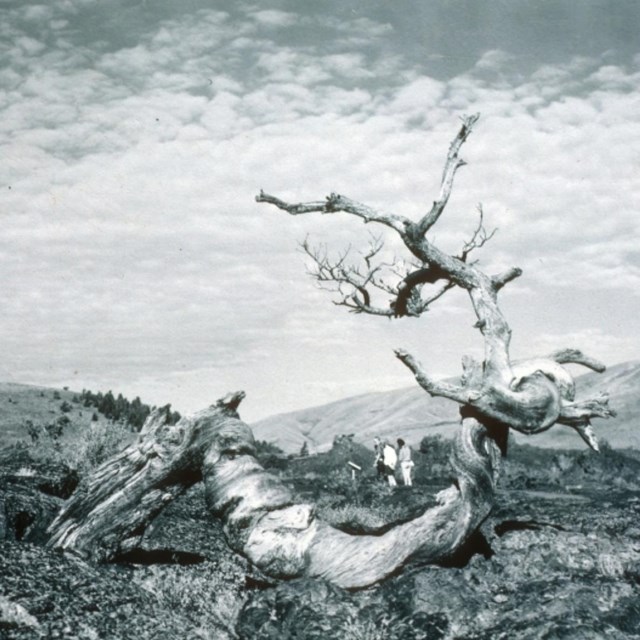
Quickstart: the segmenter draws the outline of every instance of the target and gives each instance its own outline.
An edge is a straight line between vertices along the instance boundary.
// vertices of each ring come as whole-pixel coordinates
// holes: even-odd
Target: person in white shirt
[[[397,462],[397,453],[393,446],[387,442],[383,442],[383,459],[389,485],[392,487],[398,486],[395,478],[395,469]]]
[[[400,464],[404,486],[412,486],[412,469],[414,464],[411,458],[411,449],[402,438],[397,439],[398,447],[398,460]]]

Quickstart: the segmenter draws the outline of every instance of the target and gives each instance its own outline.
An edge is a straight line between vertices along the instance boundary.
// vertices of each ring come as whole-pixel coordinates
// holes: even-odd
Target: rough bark
[[[465,419],[455,441],[452,463],[458,477],[457,484],[441,494],[441,504],[411,521],[392,528],[383,535],[349,535],[317,519],[313,504],[297,504],[290,489],[261,466],[255,456],[255,443],[251,429],[238,418],[235,411],[241,392],[171,427],[158,413],[150,418],[139,441],[98,468],[74,493],[50,528],[50,545],[96,561],[109,561],[138,545],[148,523],[172,500],[200,478],[205,481],[207,506],[213,515],[223,520],[225,536],[231,548],[247,558],[265,574],[274,578],[319,577],[345,588],[360,588],[378,582],[411,560],[422,563],[443,561],[452,556],[491,511],[499,456],[485,428],[472,418]]]
[[[166,412],[159,408],[145,422],[138,441],[107,461],[83,481],[49,528],[49,546],[72,551],[81,556],[98,561],[110,560],[138,545],[147,526],[166,505],[201,478],[202,463],[219,429],[229,422],[237,419],[236,408],[245,395],[241,392],[229,396],[190,418],[181,420],[175,425],[168,425]]]
[[[273,205],[292,215],[320,212],[327,214],[342,212],[385,227],[398,235],[414,261],[412,269],[402,274],[395,270],[399,280],[395,288],[379,278],[380,265],[372,266],[370,252],[363,268],[345,267],[345,256],[333,263],[323,254],[306,251],[316,264],[315,277],[322,281],[334,281],[343,297],[340,303],[354,311],[391,317],[419,316],[452,287],[457,286],[467,291],[484,344],[483,364],[463,360],[464,371],[460,385],[433,379],[416,358],[404,349],[395,350],[397,358],[413,372],[418,383],[431,395],[445,397],[460,404],[465,423],[457,441],[457,451],[478,451],[471,443],[468,421],[482,431],[486,446],[484,462],[496,448],[505,454],[510,427],[527,435],[539,433],[557,424],[564,424],[576,430],[589,446],[597,450],[598,444],[590,423],[592,418],[614,416],[606,397],[576,401],[574,380],[564,364],[577,363],[602,372],[605,366],[575,350],[566,349],[546,357],[512,363],[509,353],[511,330],[498,304],[498,292],[523,273],[517,266],[490,276],[468,261],[469,253],[492,237],[484,231],[480,207],[480,222],[470,241],[466,242],[460,255],[448,255],[432,243],[428,235],[443,213],[449,199],[457,170],[465,164],[460,157],[460,150],[478,120],[478,114],[465,118],[448,151],[438,196],[428,211],[417,221],[392,213],[379,211],[334,192],[324,200],[305,203],[290,203],[261,191],[255,200]],[[418,553],[418,548],[408,549],[415,536],[435,535],[438,540],[446,539],[450,551],[455,531],[460,532],[459,544],[473,525],[477,526],[487,514],[493,497],[493,475],[480,494],[465,494],[464,485],[453,504],[461,499],[468,511],[463,517],[464,509],[429,513],[410,524],[405,531],[400,526],[387,537],[396,551],[402,546],[409,556]],[[359,562],[362,542],[343,538],[343,534],[328,532],[324,537],[334,540],[333,548],[339,550],[338,561],[347,573],[351,570],[350,561]],[[371,305],[371,292],[376,290],[392,294],[388,307]],[[423,297],[422,286],[442,280],[446,283],[431,297]],[[335,569],[331,557],[319,552],[320,563],[310,566],[323,566],[330,576]],[[469,457],[457,469],[462,478],[473,467]],[[432,544],[419,552],[428,559],[435,548]],[[448,518],[448,526],[441,521],[437,533],[430,527],[441,518]],[[352,287],[353,294],[344,293],[342,286]],[[471,473],[475,484],[480,476]]]

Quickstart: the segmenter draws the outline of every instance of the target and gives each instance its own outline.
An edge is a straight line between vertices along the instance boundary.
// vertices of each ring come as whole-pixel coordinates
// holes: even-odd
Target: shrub
[[[69,402],[65,400],[60,406],[60,408],[63,413],[67,413],[71,411],[72,410],[72,406]]]
[[[64,429],[64,424],[57,421],[56,422],[45,425],[45,430],[50,439],[54,441],[58,440],[63,435]]]
[[[445,439],[439,435],[433,436],[425,436],[420,443],[420,452],[429,457],[431,461],[443,464],[447,464],[451,451],[451,441]]]
[[[38,441],[42,433],[43,429],[42,425],[37,425],[31,420],[27,420],[25,424],[26,430],[30,438],[32,443],[34,443]]]
[[[131,432],[122,425],[93,423],[88,427],[79,430],[73,439],[62,439],[64,424],[60,422],[67,417],[63,416],[57,422],[46,426],[43,431],[38,432],[43,436],[32,440],[30,452],[34,460],[45,463],[49,462],[65,465],[82,475],[87,473],[129,444],[132,438]]]
[[[76,458],[75,465],[69,465],[81,472],[87,472],[99,465],[124,448],[132,441],[131,433],[125,425],[108,423],[92,424],[82,432],[82,436],[79,440],[79,445],[74,454]]]

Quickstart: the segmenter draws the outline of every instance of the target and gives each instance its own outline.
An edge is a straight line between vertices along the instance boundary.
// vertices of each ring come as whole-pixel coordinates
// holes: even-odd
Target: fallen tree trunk
[[[203,460],[218,430],[228,421],[237,420],[236,408],[245,395],[241,392],[219,400],[217,404],[175,425],[167,425],[167,412],[162,409],[155,410],[144,424],[137,442],[104,463],[81,483],[49,528],[49,546],[72,551],[85,558],[97,561],[109,561],[138,545],[146,528],[166,505],[202,478],[201,471]]]
[[[415,519],[394,527],[381,536],[347,534],[317,519],[313,504],[296,504],[291,490],[278,478],[264,470],[255,457],[255,443],[251,429],[238,418],[235,409],[244,394],[238,393],[170,427],[159,413],[152,415],[138,441],[97,469],[75,492],[50,528],[50,546],[68,550],[95,561],[109,561],[137,546],[149,522],[172,500],[199,479],[204,479],[208,509],[223,520],[226,538],[231,548],[246,557],[265,574],[275,578],[320,577],[346,588],[359,588],[378,582],[412,560],[437,563],[451,557],[486,518],[492,507],[499,454],[485,428],[473,418],[465,418],[456,439],[452,460],[459,482],[441,495],[441,504]]]

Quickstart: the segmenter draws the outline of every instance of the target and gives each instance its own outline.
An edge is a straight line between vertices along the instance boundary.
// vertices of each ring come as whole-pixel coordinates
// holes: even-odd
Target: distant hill
[[[375,435],[395,439],[400,436],[415,447],[425,435],[439,435],[452,438],[459,420],[458,405],[443,398],[432,398],[417,386],[404,389],[359,395],[317,407],[270,417],[251,425],[257,439],[273,443],[288,453],[298,453],[306,440],[311,452],[325,451],[331,447],[336,435],[355,433],[355,441],[371,448]],[[67,414],[72,424],[65,431],[65,437],[72,437],[76,430],[91,423],[95,409],[84,407],[78,400],[80,394],[73,391],[12,383],[0,383],[0,447],[28,437],[26,425],[28,420],[41,425],[50,423]],[[609,420],[595,420],[594,425],[599,436],[606,439],[615,448],[632,448],[640,450],[640,361],[611,366],[604,374],[588,373],[577,378],[578,397],[593,396],[605,391],[609,393],[611,406],[617,411],[617,417]],[[582,449],[584,445],[578,435],[569,427],[557,426],[542,434],[529,438],[516,434],[516,441],[542,447],[574,449]],[[70,408],[63,412],[62,404],[66,402]],[[99,421],[106,421],[105,417],[98,413]]]
[[[272,416],[251,425],[257,439],[272,442],[288,453],[298,453],[306,440],[311,452],[325,451],[330,447],[336,435],[355,433],[355,440],[371,448],[375,435],[394,439],[401,437],[416,447],[425,435],[440,435],[451,438],[459,421],[458,405],[443,398],[433,398],[417,386],[409,388],[355,396],[324,405],[294,412]],[[606,440],[615,448],[640,448],[640,361],[611,366],[604,374],[588,373],[576,378],[578,398],[592,396],[605,391],[609,393],[611,406],[618,412],[617,417],[609,420],[594,420],[594,426],[598,435]],[[575,449],[580,449],[586,446],[574,430],[563,426],[556,426],[546,432],[529,438],[516,433],[516,441],[541,447]]]
[[[54,422],[62,416],[67,416],[71,423],[65,430],[65,437],[73,437],[75,430],[91,423],[95,409],[85,407],[77,401],[79,395],[72,391],[64,389],[57,389],[13,383],[0,383],[0,446],[12,444],[19,440],[28,439],[27,426],[28,421],[32,421],[36,425],[45,425]],[[106,420],[103,416],[99,416],[100,421]],[[63,402],[65,406],[63,411]]]

